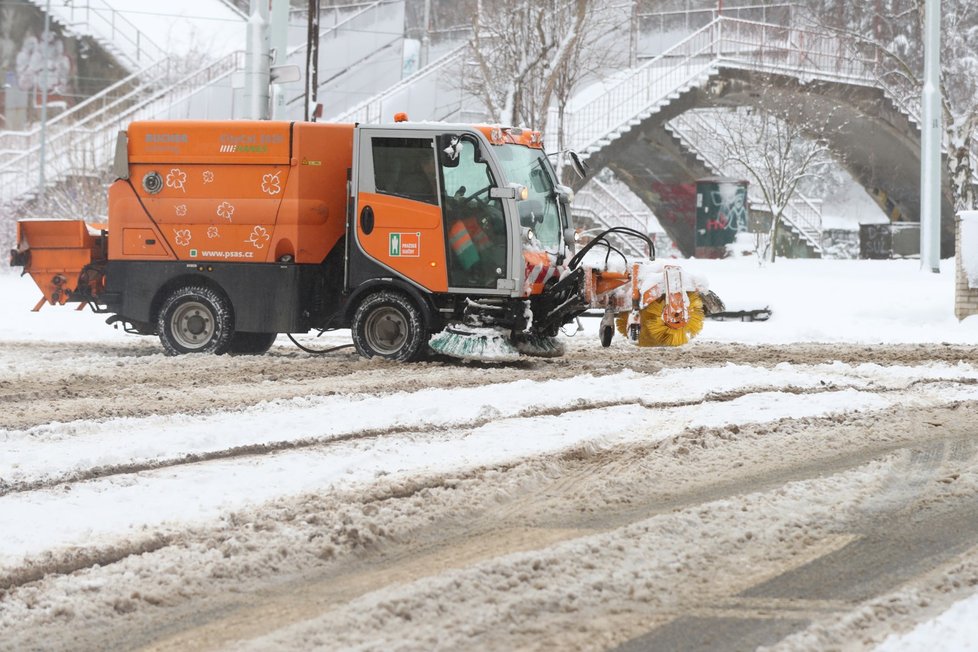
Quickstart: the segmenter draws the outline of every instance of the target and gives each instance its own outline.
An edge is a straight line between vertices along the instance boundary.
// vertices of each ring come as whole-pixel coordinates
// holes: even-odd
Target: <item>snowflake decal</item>
[[[212,239],[219,237],[220,234],[218,228],[215,226],[210,226],[207,231],[207,238]]]
[[[218,216],[225,219],[229,222],[231,222],[235,208],[233,205],[226,201],[224,201],[218,206],[217,211]]]
[[[187,177],[186,173],[178,169],[171,169],[166,178],[166,186],[186,192],[185,185]]]
[[[179,204],[175,208],[176,215],[182,217],[187,215],[188,211],[188,207],[184,204]]]
[[[178,230],[174,230],[175,237],[175,241],[178,246],[189,246],[191,239],[191,233],[189,229]]]
[[[262,191],[270,195],[277,195],[281,190],[279,177],[279,173],[277,172],[273,174],[270,173],[263,176],[261,185]]]
[[[249,240],[245,242],[250,242],[255,248],[260,249],[264,248],[265,244],[270,240],[270,236],[265,228],[261,226],[255,226],[253,231],[250,236]]]
[[[211,170],[203,171],[203,183],[208,184],[214,181],[214,174]]]

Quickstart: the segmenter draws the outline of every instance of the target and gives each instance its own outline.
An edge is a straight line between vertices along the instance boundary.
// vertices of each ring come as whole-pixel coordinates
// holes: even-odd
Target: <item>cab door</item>
[[[428,131],[403,128],[360,127],[356,130],[354,147],[357,154],[357,163],[353,172],[353,195],[355,199],[350,230],[355,245],[369,261],[380,267],[373,275],[390,273],[430,292],[447,292],[449,285],[446,258],[444,222],[435,148],[435,133]]]
[[[457,291],[478,290],[484,294],[507,293],[513,284],[508,283],[511,251],[510,227],[506,214],[503,200],[493,196],[498,184],[499,175],[491,165],[490,147],[473,133],[443,134],[437,139],[439,167],[443,195],[442,200],[449,288]]]

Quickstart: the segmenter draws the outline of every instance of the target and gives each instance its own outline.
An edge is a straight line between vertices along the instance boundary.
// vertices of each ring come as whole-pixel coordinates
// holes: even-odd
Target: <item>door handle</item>
[[[374,228],[374,213],[371,207],[367,204],[362,210],[360,214],[360,227],[365,235],[369,235]]]

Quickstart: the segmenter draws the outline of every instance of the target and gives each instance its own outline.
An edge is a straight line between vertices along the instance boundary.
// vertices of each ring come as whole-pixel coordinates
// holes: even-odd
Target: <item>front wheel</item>
[[[159,311],[157,322],[157,329],[162,345],[168,355],[177,355],[189,353],[205,353],[222,354],[226,352],[231,343],[233,331],[233,318],[229,301],[222,293],[204,286],[187,286],[175,290],[166,297]]]
[[[366,358],[378,357],[398,361],[411,361],[419,358],[427,342],[428,336],[421,313],[412,301],[404,295],[394,291],[382,291],[367,296],[358,306],[352,319],[352,335],[354,345],[360,355]]]

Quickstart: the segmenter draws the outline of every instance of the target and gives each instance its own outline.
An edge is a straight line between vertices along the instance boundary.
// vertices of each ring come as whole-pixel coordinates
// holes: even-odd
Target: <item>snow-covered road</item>
[[[823,261],[818,275],[764,274],[704,270],[734,308],[754,294],[778,297],[771,323],[709,323],[703,337],[680,349],[638,351],[620,341],[603,350],[591,339],[571,338],[566,357],[486,367],[437,359],[409,366],[362,360],[346,351],[315,359],[281,343],[264,357],[163,357],[155,341],[113,333],[96,316],[60,310],[0,323],[0,650],[193,649],[487,649],[716,649],[784,649],[872,648],[883,641],[894,651],[960,633],[978,604],[964,602],[948,617],[933,619],[978,587],[978,348],[977,323],[946,320],[948,297],[906,265],[874,266],[866,277]],[[32,305],[34,294],[0,275],[8,295]],[[902,635],[920,621],[942,633]],[[827,307],[856,321],[824,318]],[[345,343],[346,333],[327,335],[328,344]],[[827,292],[835,278],[847,291]]]

